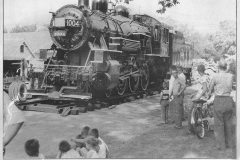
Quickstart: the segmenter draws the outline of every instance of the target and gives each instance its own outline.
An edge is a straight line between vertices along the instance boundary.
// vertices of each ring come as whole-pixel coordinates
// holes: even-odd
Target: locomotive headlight
[[[49,29],[51,37],[55,45],[59,48],[65,50],[75,50],[82,46],[86,41],[88,37],[89,33],[89,26],[90,22],[87,16],[84,16],[83,12],[77,6],[73,5],[66,5],[61,8],[56,12],[52,18]]]

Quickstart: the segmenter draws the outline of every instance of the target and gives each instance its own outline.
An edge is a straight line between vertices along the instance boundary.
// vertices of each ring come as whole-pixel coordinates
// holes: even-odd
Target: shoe
[[[182,127],[175,126],[174,128],[177,129],[182,129]]]

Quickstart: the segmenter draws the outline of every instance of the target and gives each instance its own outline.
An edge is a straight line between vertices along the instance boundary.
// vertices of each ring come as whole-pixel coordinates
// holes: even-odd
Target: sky
[[[219,22],[226,20],[231,20],[236,21],[236,0],[177,0],[181,3],[167,10],[165,14],[160,14],[156,13],[156,10],[159,9],[158,0],[132,0],[128,6],[128,4],[118,3],[124,5],[130,9],[130,14],[147,14],[157,19],[160,17],[170,17],[175,20],[194,27],[198,31],[203,34],[212,33],[216,32],[219,28]],[[45,24],[49,24],[51,19],[51,14],[48,12],[54,12],[64,5],[69,4],[77,4],[78,0],[4,0],[4,25],[8,31],[12,28],[17,25],[26,25],[35,24],[39,25]]]

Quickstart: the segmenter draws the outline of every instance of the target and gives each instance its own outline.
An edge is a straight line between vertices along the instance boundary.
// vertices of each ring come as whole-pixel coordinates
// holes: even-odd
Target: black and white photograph
[[[1,42],[2,70],[2,130],[2,148],[3,152],[1,159],[7,160],[18,159],[90,159],[94,158],[127,159],[238,159],[237,134],[237,0],[2,0],[1,4],[2,24]]]

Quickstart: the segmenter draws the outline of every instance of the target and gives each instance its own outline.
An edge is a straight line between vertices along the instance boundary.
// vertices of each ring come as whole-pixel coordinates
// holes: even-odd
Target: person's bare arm
[[[181,85],[182,86],[180,92],[179,90],[178,95],[181,95],[182,93],[186,88],[186,84],[185,83],[184,84],[181,80],[179,81]]]
[[[71,138],[71,141],[75,142],[76,144],[76,142],[81,143],[85,143],[85,139],[81,139]]]
[[[161,103],[163,95],[163,92],[161,92],[160,95],[160,103]]]
[[[7,146],[16,135],[21,127],[23,123],[23,122],[21,123],[13,124],[9,126],[8,127],[7,131],[4,137],[3,138],[3,145],[4,147]]]

